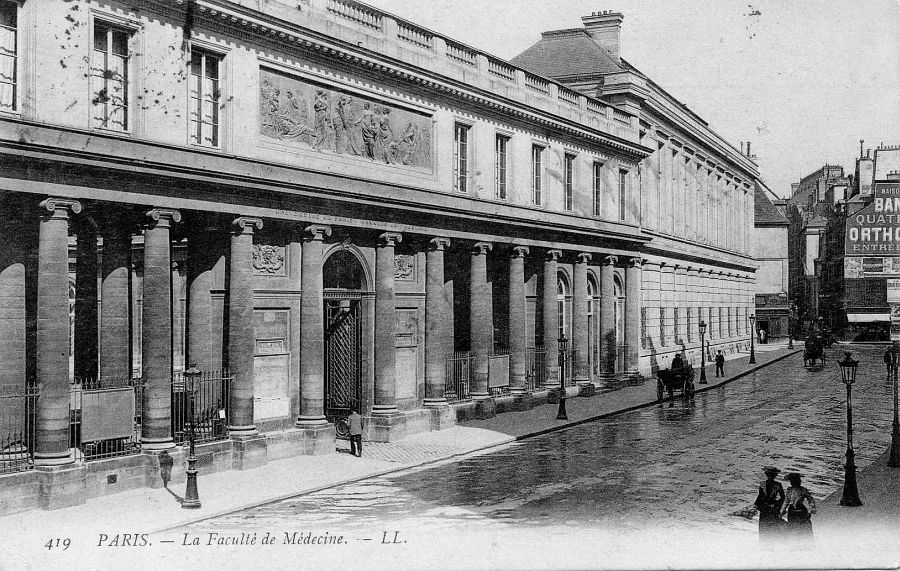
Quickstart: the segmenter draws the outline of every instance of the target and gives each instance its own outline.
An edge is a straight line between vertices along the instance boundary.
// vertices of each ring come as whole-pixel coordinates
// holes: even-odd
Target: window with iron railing
[[[15,111],[17,107],[17,67],[18,63],[17,44],[18,37],[17,28],[17,12],[18,8],[16,3],[0,1],[0,110],[7,111]]]
[[[94,36],[92,70],[92,91],[93,125],[100,128],[124,131],[129,130],[129,71],[131,31],[97,20],[94,25]]]

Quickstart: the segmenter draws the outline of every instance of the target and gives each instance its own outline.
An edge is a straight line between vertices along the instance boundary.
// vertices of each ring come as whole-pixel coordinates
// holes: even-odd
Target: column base
[[[87,468],[84,464],[76,466],[51,466],[43,465],[37,467],[36,471],[38,486],[38,504],[41,509],[48,510],[54,510],[84,504],[87,497],[86,480]]]
[[[176,447],[174,440],[170,437],[164,438],[141,438],[141,449],[147,451],[153,451],[170,450]]]
[[[53,467],[69,465],[73,464],[75,461],[75,455],[72,449],[70,449],[64,452],[52,453],[40,453],[36,452],[34,455],[34,465],[37,467]]]
[[[336,451],[334,426],[326,422],[325,424],[313,426],[298,426],[296,433],[292,433],[291,438],[297,441],[299,448],[298,452],[302,455],[323,455],[332,454]]]
[[[330,425],[324,415],[318,415],[316,416],[300,416],[295,424],[296,427],[302,429],[313,429],[315,430]]]
[[[494,398],[489,396],[490,397],[475,400],[473,399],[475,407],[474,406],[475,419],[488,419],[496,416],[496,402]]]
[[[534,399],[531,393],[527,391],[522,392],[516,392],[512,393],[513,401],[510,407],[512,411],[519,412],[523,412],[531,410],[534,406]]]
[[[644,377],[640,374],[638,370],[634,370],[625,372],[625,381],[628,386],[641,386],[644,382]]]
[[[578,394],[579,397],[593,397],[596,393],[596,387],[592,382],[588,381],[584,381],[582,382],[577,382],[576,385],[579,391]]]
[[[233,446],[232,468],[240,471],[256,468],[268,464],[267,449],[267,442],[266,438],[257,434],[253,435],[236,435],[232,434]]]
[[[257,436],[259,433],[257,427],[254,425],[247,426],[228,426],[227,428],[229,436],[233,438],[243,438]]]
[[[373,442],[388,442],[395,441],[406,435],[406,420],[405,416],[400,414],[399,410],[395,408],[392,410],[374,410],[365,418],[364,427],[364,439]]]

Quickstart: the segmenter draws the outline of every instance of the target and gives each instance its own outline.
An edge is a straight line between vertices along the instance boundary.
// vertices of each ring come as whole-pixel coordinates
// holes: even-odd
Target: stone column
[[[76,298],[74,310],[75,314],[74,345],[74,374],[76,379],[95,381],[98,375],[98,261],[97,232],[90,222],[85,221],[77,227],[76,280],[75,288]]]
[[[213,287],[213,269],[219,249],[216,243],[219,237],[212,231],[205,228],[195,228],[188,238],[187,279],[188,298],[187,309],[187,325],[188,329],[186,366],[195,365],[200,371],[207,372],[219,371],[222,367],[221,356],[214,358],[213,345],[213,305],[211,291]],[[197,225],[203,225],[203,220],[198,220]],[[220,238],[224,243],[224,235]]]
[[[230,424],[228,428],[232,437],[252,436],[258,433],[254,421],[254,367],[255,337],[253,317],[254,306],[253,297],[254,284],[253,269],[253,237],[254,229],[262,229],[263,221],[257,218],[239,217],[233,221],[233,226],[230,251],[228,338],[229,371],[233,379],[230,386]]]
[[[640,320],[641,306],[642,274],[641,266],[642,262],[640,257],[633,257],[628,260],[628,265],[626,269],[625,330],[625,373],[629,378],[640,378],[639,366],[641,325]]]
[[[180,222],[182,216],[178,211],[158,208],[146,213],[151,220],[144,236],[144,269],[142,303],[142,357],[143,399],[142,450],[159,450],[174,447],[171,431],[171,396],[173,348],[172,343],[172,311],[170,229],[172,222]]]
[[[395,281],[395,245],[402,241],[402,235],[394,232],[386,232],[380,235],[376,252],[375,328],[375,366],[373,415],[395,415],[398,411],[396,404],[396,384]]]
[[[600,338],[601,342],[600,377],[607,381],[615,378],[616,342],[614,276],[614,269],[618,259],[614,256],[605,256],[602,260],[600,283],[601,294],[600,307]]]
[[[4,247],[0,251],[0,390],[4,394],[22,394],[26,387],[26,259],[33,247],[30,240],[23,240],[23,235],[31,237],[33,228],[23,228],[24,218],[20,212],[6,212],[1,215],[0,240]],[[24,458],[28,446],[33,446],[30,435],[26,429],[26,403],[24,398],[0,399],[0,415],[4,431],[22,431],[21,443],[12,443],[0,450],[0,463],[9,458]]]
[[[525,246],[515,246],[512,250],[510,259],[509,272],[509,342],[510,390],[512,395],[518,397],[523,395],[527,392],[526,381],[527,357],[526,353],[527,341],[525,258],[529,252],[529,248]]]
[[[301,292],[300,387],[300,416],[297,422],[297,427],[317,429],[327,425],[324,407],[324,318],[323,295],[323,240],[333,232],[329,226],[311,225],[304,230],[307,235],[302,247],[301,274]]]
[[[578,384],[585,384],[590,381],[589,358],[590,347],[589,342],[588,303],[588,265],[592,257],[590,253],[580,253],[574,266],[573,279],[573,309],[572,346],[575,352],[574,361],[573,380]]]
[[[489,360],[492,353],[493,326],[492,311],[492,293],[488,282],[487,269],[487,253],[492,250],[492,243],[479,242],[474,245],[471,255],[470,301],[471,358],[472,362],[470,384],[470,396],[477,401],[490,398],[488,386],[489,368]]]
[[[132,239],[130,231],[124,228],[115,226],[104,234],[101,279],[101,300],[100,359],[99,368],[101,384],[119,383],[132,379],[130,332],[130,305],[131,247]]]
[[[562,254],[561,250],[551,250],[546,253],[543,276],[543,329],[544,365],[545,376],[544,385],[549,388],[555,389],[559,387],[558,347],[558,313],[557,300],[558,290],[557,261]]]
[[[70,398],[69,365],[68,250],[69,210],[76,214],[81,211],[81,204],[73,200],[49,198],[40,203],[41,208],[46,209],[40,221],[38,255],[36,342],[35,352],[37,385],[40,395],[37,401],[36,414],[36,435],[34,459],[37,466],[51,466],[71,463],[75,461],[69,451],[69,418]]]
[[[426,256],[425,345],[425,392],[424,407],[440,407],[448,404],[444,394],[446,371],[446,350],[449,345],[448,334],[449,321],[448,316],[452,310],[447,305],[444,289],[445,282],[444,273],[444,250],[450,246],[449,239],[437,237],[431,240]]]

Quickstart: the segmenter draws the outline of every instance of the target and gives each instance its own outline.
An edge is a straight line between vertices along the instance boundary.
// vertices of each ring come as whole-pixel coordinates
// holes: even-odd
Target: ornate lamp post
[[[756,334],[754,325],[755,321],[755,317],[754,313],[749,315],[750,328],[751,344],[750,353],[749,364],[756,364],[755,353],[755,344],[754,346],[755,334]]]
[[[844,486],[840,505],[853,507],[862,505],[858,491],[856,476],[856,470],[852,440],[852,403],[851,394],[852,386],[855,381],[859,361],[852,359],[850,351],[845,351],[845,358],[837,364],[841,367],[842,378],[847,390],[847,444]]]
[[[558,340],[559,353],[558,357],[559,365],[559,376],[560,380],[559,397],[557,420],[568,420],[566,408],[565,374],[565,368],[568,355],[567,352],[568,340],[564,334]]]
[[[795,304],[792,304],[790,308],[790,313],[788,319],[788,349],[794,349],[793,342],[794,325],[795,317]]]
[[[898,419],[898,365],[900,365],[900,342],[894,340],[892,354],[893,407],[893,418],[891,438],[891,449],[888,464],[889,467],[900,467],[900,419]]]
[[[699,384],[709,384],[706,377],[705,364],[705,334],[707,326],[706,322],[702,318],[699,322],[699,331],[701,339],[701,369],[699,381]]]
[[[189,509],[196,509],[202,507],[199,498],[197,484],[197,472],[196,465],[197,459],[195,453],[195,401],[199,378],[201,374],[201,370],[197,369],[195,364],[191,364],[190,368],[183,373],[185,380],[185,387],[188,391],[190,422],[190,429],[188,434],[189,442],[189,454],[187,459],[188,465],[186,472],[187,480],[186,490],[184,499],[182,503],[182,508]]]

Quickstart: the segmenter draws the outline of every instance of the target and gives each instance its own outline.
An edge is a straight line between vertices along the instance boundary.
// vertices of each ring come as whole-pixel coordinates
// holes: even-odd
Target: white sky
[[[711,127],[737,147],[741,141],[751,140],[764,179],[777,194],[788,196],[791,184],[828,162],[843,165],[851,174],[861,138],[867,148],[883,143],[900,145],[900,0],[374,0],[365,0],[369,4],[508,60],[539,40],[541,31],[581,27],[580,17],[594,11],[613,10],[624,13],[621,46],[622,56],[710,123]]]

